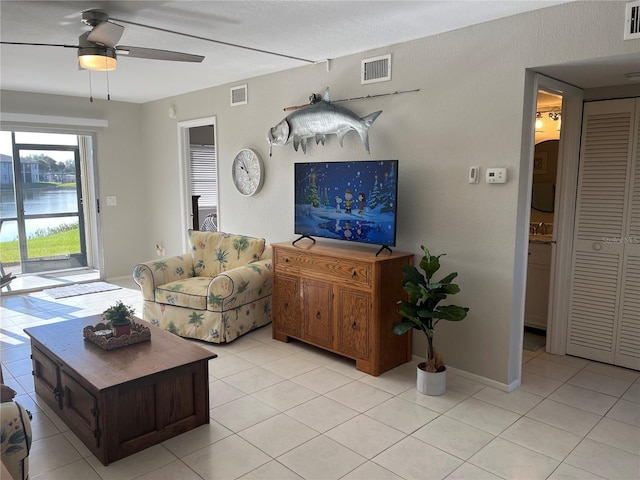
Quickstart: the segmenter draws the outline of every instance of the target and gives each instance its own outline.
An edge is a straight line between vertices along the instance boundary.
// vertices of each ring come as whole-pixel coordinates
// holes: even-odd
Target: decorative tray
[[[109,326],[103,323],[99,323],[94,326],[90,325],[85,327],[83,330],[84,339],[93,343],[106,350],[110,350],[150,340],[151,333],[149,328],[141,324],[132,322],[131,325],[131,333],[128,335],[123,335],[116,337],[110,335],[111,331]]]

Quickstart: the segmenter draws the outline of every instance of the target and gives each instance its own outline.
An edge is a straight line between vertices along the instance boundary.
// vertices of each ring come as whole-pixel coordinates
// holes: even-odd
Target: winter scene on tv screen
[[[390,246],[395,246],[397,181],[397,160],[377,161],[325,162],[295,164],[295,233],[312,237],[321,237]]]

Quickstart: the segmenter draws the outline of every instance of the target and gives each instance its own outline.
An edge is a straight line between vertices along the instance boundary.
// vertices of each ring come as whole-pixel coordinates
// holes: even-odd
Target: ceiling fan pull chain
[[[110,101],[110,94],[109,77],[109,72],[107,69],[106,73],[107,87],[107,100]],[[106,64],[106,61],[105,62]]]
[[[91,70],[88,70],[89,74],[89,78],[90,96],[90,102],[93,103],[92,87],[91,74]]]

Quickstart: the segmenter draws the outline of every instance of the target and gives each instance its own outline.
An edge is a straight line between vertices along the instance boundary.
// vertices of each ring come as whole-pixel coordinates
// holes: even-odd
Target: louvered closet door
[[[633,99],[585,103],[574,239],[567,345],[567,353],[600,361],[640,369],[640,249],[639,238],[640,188],[638,161],[638,115],[640,102]]]

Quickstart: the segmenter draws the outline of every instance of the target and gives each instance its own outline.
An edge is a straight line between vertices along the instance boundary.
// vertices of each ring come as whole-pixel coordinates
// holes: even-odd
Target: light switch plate
[[[106,205],[112,207],[117,205],[117,201],[116,196],[107,196],[106,199]]]
[[[486,168],[486,183],[506,183],[507,179],[507,168]]]

